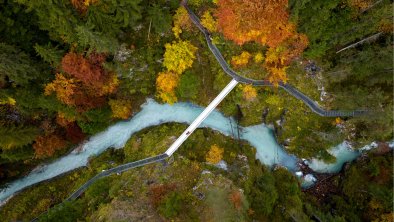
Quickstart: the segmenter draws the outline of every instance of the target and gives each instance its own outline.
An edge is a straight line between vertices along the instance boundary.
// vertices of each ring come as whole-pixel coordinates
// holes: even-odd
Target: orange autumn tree
[[[99,0],[70,0],[70,1],[74,8],[78,10],[81,14],[85,14],[89,6],[97,2]]]
[[[102,65],[106,58],[103,54],[99,54],[93,53],[86,58],[83,55],[71,52],[64,56],[61,63],[62,65],[62,69],[69,74],[76,78],[80,80],[85,84],[95,86],[101,84],[106,80],[107,74],[103,68]]]
[[[177,85],[179,80],[179,76],[175,73],[167,71],[168,72],[160,72],[156,80],[156,87],[159,94],[159,96],[163,101],[167,103],[172,104],[177,101],[177,99],[174,90],[175,89]]]
[[[242,195],[239,190],[234,190],[234,192],[233,190],[229,196],[229,200],[233,203],[234,207],[238,210],[240,210],[240,209],[242,205],[242,198],[241,194]]]
[[[253,41],[275,47],[291,36],[295,26],[288,22],[289,18],[287,8],[288,0],[282,0],[273,1],[267,0],[219,0],[217,14],[219,26],[226,38],[232,40],[238,44],[241,45],[249,41]]]
[[[115,74],[107,72],[103,67],[106,57],[104,54],[92,53],[87,56],[71,52],[64,56],[61,63],[64,73],[56,74],[56,78],[53,82],[46,85],[45,90],[45,95],[49,95],[53,93],[56,93],[57,98],[65,104],[77,107],[79,111],[85,111],[89,109],[101,106],[107,101],[105,95],[113,93],[116,89],[118,85],[118,80]]]
[[[271,54],[271,59],[263,65],[269,72],[269,79],[272,83],[277,84],[281,81],[287,81],[286,69],[292,59],[300,55],[302,51],[306,48],[308,42],[306,36],[302,34],[297,34],[295,25],[289,22],[288,5],[288,0],[279,0],[275,1],[267,0],[219,0],[216,15],[218,19],[218,26],[224,36],[240,45],[250,41],[253,41],[269,47],[268,53],[275,54],[275,58]]]

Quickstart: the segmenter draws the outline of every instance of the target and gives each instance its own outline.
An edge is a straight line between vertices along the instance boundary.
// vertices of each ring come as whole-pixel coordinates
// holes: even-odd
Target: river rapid
[[[42,166],[34,170],[24,177],[16,180],[8,184],[7,188],[0,191],[0,206],[16,193],[27,187],[52,178],[62,174],[87,165],[89,157],[98,155],[107,149],[112,147],[121,149],[132,135],[145,128],[171,122],[190,124],[203,110],[204,108],[190,103],[160,104],[152,99],[148,99],[142,106],[141,111],[127,121],[121,121],[109,127],[104,131],[93,136],[82,145],[82,149],[75,150],[68,154],[48,164]],[[263,124],[246,127],[240,127],[240,138],[249,142],[257,150],[256,157],[264,164],[270,166],[277,164],[284,166],[290,171],[294,173],[298,171],[297,161],[299,161],[296,157],[287,153],[275,140],[272,129]],[[317,172],[326,172],[331,173],[339,171],[344,163],[352,160],[359,156],[360,152],[349,149],[345,142],[329,151],[337,158],[337,162],[330,165],[316,159],[305,161],[309,164],[310,168]],[[236,125],[234,119],[227,117],[215,110],[204,121],[200,127],[207,127],[217,131],[227,136],[232,136],[236,129]],[[309,178],[313,181],[313,177],[308,176],[303,178]]]

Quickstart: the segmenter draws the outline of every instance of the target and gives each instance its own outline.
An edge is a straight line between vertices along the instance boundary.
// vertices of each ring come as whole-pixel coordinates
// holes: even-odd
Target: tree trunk
[[[379,38],[382,33],[383,32],[378,32],[380,33],[377,33],[364,39],[359,41],[344,48],[343,48],[336,52],[337,53],[339,53],[348,49],[353,48],[357,46],[365,43],[366,42],[370,42],[375,41]]]

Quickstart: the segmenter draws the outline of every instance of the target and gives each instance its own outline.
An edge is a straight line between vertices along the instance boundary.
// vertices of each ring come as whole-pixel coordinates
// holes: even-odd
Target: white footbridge
[[[169,156],[171,156],[183,143],[193,132],[209,115],[218,105],[238,83],[239,82],[234,79],[233,79],[207,107],[204,110],[189,126],[177,139],[169,148],[165,153]]]

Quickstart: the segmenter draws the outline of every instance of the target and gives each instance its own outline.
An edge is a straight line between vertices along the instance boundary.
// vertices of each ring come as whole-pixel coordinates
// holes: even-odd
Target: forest
[[[262,87],[240,84],[227,96],[217,109],[228,117],[233,117],[241,127],[264,123],[272,127],[277,141],[286,151],[300,158],[315,158],[332,163],[336,160],[327,150],[345,140],[354,150],[377,141],[379,149],[364,154],[327,180],[327,188],[319,193],[312,189],[303,189],[295,176],[281,166],[270,168],[256,160],[254,148],[246,142],[226,136],[209,129],[198,129],[166,164],[155,164],[102,179],[89,188],[80,199],[60,204],[70,193],[103,169],[144,158],[165,151],[173,138],[181,134],[187,125],[172,123],[162,124],[141,131],[131,137],[123,149],[111,149],[89,160],[89,166],[31,187],[17,194],[0,208],[1,221],[28,221],[40,215],[39,221],[393,221],[393,151],[385,144],[393,140],[393,0],[190,0],[186,2],[197,15],[226,60],[236,72],[248,78],[269,80],[274,87]],[[115,123],[128,120],[138,113],[148,97],[162,103],[188,102],[205,108],[232,79],[225,74],[206,44],[204,37],[191,21],[187,12],[178,0],[0,0],[0,190],[10,182],[27,175],[32,169],[66,155],[85,141]],[[315,114],[303,103],[277,87],[279,82],[290,83],[327,110],[368,110],[367,115],[352,117],[323,117]],[[230,165],[228,170],[218,169],[212,165],[223,159]]]

